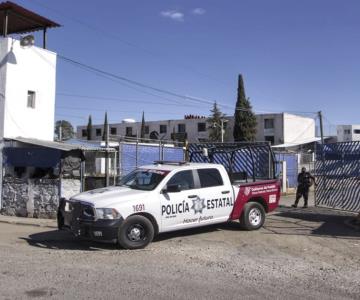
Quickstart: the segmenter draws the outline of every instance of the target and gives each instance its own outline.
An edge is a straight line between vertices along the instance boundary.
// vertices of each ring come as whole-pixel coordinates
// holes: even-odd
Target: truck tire
[[[256,202],[249,202],[245,204],[243,212],[240,218],[240,223],[241,227],[247,230],[256,230],[262,227],[264,223],[265,219],[265,211],[262,205]]]
[[[121,226],[120,226],[118,234],[118,242],[120,246],[126,249],[139,249],[144,248],[153,240],[154,236],[154,229],[153,225],[149,219],[143,216],[139,215],[135,215],[127,218]]]

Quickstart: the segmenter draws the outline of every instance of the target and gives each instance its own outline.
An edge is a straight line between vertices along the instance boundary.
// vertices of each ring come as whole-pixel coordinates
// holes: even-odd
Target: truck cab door
[[[201,168],[197,170],[197,174],[201,189],[200,193],[205,201],[205,207],[206,207],[204,215],[208,218],[208,223],[219,223],[224,222],[228,220],[233,209],[234,202],[233,195],[233,188],[231,184],[228,180],[225,180],[217,168]]]
[[[199,198],[200,189],[195,185],[194,176],[194,170],[183,170],[174,174],[167,182],[160,194],[161,216],[161,222],[162,232],[174,230],[189,227],[189,223],[187,221],[193,214],[193,210],[191,209],[193,202],[192,200]]]

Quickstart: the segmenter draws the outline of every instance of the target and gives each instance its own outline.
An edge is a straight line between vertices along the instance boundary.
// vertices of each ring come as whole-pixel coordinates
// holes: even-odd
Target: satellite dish
[[[21,47],[30,47],[34,45],[34,36],[32,35],[28,35],[26,36],[25,36],[20,39],[20,43]]]

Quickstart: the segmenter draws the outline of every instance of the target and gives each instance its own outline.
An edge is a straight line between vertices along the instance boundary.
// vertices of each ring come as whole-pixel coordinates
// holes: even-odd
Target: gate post
[[[281,161],[281,165],[282,171],[281,169],[282,177],[281,184],[281,188],[284,194],[285,193],[287,192],[287,165],[286,161]]]

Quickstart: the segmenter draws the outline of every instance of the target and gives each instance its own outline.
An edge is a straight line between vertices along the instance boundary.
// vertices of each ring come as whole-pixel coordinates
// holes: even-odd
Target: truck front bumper
[[[58,219],[59,229],[67,230],[74,234],[77,237],[94,240],[94,241],[111,242],[117,242],[119,229],[123,221],[122,216],[118,219],[96,219],[95,209],[87,203],[62,200],[59,207],[58,214]]]

